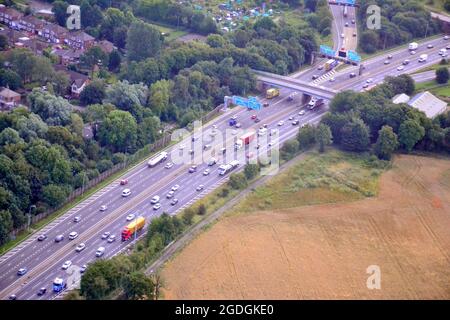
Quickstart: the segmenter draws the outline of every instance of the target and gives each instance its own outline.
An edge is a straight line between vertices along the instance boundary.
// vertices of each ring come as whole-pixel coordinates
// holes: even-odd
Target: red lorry
[[[236,149],[239,149],[243,147],[241,146],[247,145],[253,140],[255,136],[255,132],[253,131],[251,131],[244,134],[239,138],[235,144]]]

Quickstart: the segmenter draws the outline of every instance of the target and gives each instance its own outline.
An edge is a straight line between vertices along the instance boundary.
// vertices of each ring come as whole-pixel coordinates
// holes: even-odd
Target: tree
[[[404,149],[405,148],[409,153],[417,143],[424,137],[425,133],[425,129],[415,120],[410,119],[405,121],[400,125],[398,138],[401,145]]]
[[[319,125],[316,130],[316,135],[315,139],[317,142],[319,146],[319,152],[324,152],[325,148],[326,145],[330,145],[332,142],[332,134],[330,129],[331,128],[324,124],[319,124]]]
[[[314,12],[316,11],[317,3],[318,5],[318,0],[304,0],[305,9],[306,8],[310,10],[310,11]]]
[[[450,12],[450,0],[446,0],[444,4],[444,8],[445,10]]]
[[[70,5],[66,2],[64,1],[54,1],[52,5],[52,11],[54,14],[56,22],[61,26],[66,27],[67,13],[66,13],[68,5]]]
[[[247,180],[251,180],[258,175],[259,171],[259,165],[257,164],[249,164],[251,163],[247,164],[246,165],[244,169],[244,173]]]
[[[22,85],[21,77],[15,72],[13,70],[1,69],[0,70],[0,86],[7,87],[8,87],[12,90],[15,90],[21,87]]]
[[[365,151],[368,147],[370,142],[369,135],[369,130],[366,124],[362,120],[358,118],[354,118],[343,127],[341,131],[341,143],[344,149],[351,151]]]
[[[230,177],[228,183],[229,184],[231,188],[238,190],[245,189],[243,188],[247,187],[247,180],[244,174],[242,173],[234,173],[230,175]]]
[[[57,95],[64,96],[66,93],[69,86],[70,82],[69,76],[66,73],[62,71],[57,71],[59,72],[54,73],[52,81],[54,90]]]
[[[107,146],[114,151],[129,152],[128,148],[134,148],[137,137],[137,124],[135,118],[128,112],[120,110],[116,110],[109,113],[105,120],[101,125],[98,133],[101,144]]]
[[[108,65],[108,55],[98,46],[94,46],[90,48],[80,57],[80,63],[84,66],[90,69],[92,69],[96,64],[97,66],[100,62],[102,65]]]
[[[447,67],[441,67],[436,70],[436,79],[437,83],[441,84],[445,84],[448,82],[450,75],[448,70]]]
[[[119,69],[121,62],[121,56],[118,50],[115,49],[110,53],[109,58],[109,63],[108,67],[110,71],[116,71]]]
[[[0,213],[0,244],[2,244],[6,243],[9,239],[9,235],[13,228],[13,223],[12,219],[11,214],[8,210],[1,210]]]
[[[1,51],[5,50],[8,46],[8,38],[4,35],[0,35],[0,49]]]
[[[163,42],[163,38],[161,34],[157,29],[150,25],[141,21],[134,21],[131,25],[128,31],[127,39],[126,44],[127,52],[127,56],[129,61],[140,61],[146,59],[146,58],[155,56],[160,50]]]
[[[49,184],[51,185],[44,186],[42,189],[42,198],[49,206],[53,208],[57,207],[63,203],[67,198],[68,194],[69,194],[67,188],[60,186],[61,185]]]
[[[303,150],[306,149],[312,145],[315,144],[316,140],[315,134],[316,135],[314,126],[307,124],[299,129],[299,131],[297,135],[297,139],[299,143],[299,148]]]
[[[292,159],[295,155],[299,149],[299,142],[296,140],[289,140],[285,142],[281,148],[280,153],[282,159],[287,160]]]
[[[198,209],[197,214],[202,216],[206,214],[207,213],[207,209],[205,205],[203,203],[199,205]]]
[[[105,86],[103,82],[99,80],[95,80],[87,85],[81,93],[80,96],[80,101],[83,105],[98,104],[102,103],[103,98],[104,100],[105,94]]]
[[[392,127],[386,125],[379,129],[377,142],[375,144],[374,149],[375,153],[378,157],[378,158],[386,160],[390,160],[393,152],[397,149],[398,145],[398,141],[397,136],[393,131]]]
[[[142,272],[134,272],[129,275],[125,277],[123,287],[125,295],[129,300],[137,300],[145,298],[152,299],[154,290],[153,282]]]
[[[80,9],[81,13],[81,21],[84,28],[89,27],[95,27],[99,25],[101,23],[102,19],[102,13],[100,9],[97,5],[91,6],[91,5],[88,0],[83,0],[81,3]]]
[[[106,90],[106,94],[105,103],[110,103],[120,109],[127,111],[133,112],[135,105],[146,105],[148,92],[147,87],[141,84],[131,84],[126,80],[124,81],[120,81],[110,86]]]

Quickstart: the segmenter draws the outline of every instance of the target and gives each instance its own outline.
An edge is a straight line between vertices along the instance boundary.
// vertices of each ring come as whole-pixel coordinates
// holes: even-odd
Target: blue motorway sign
[[[356,0],[335,0],[333,1],[341,5],[346,5],[355,6],[356,2]]]
[[[335,56],[336,54],[336,53],[331,47],[324,45],[320,45],[320,52],[325,55],[330,56]]]
[[[233,104],[247,108],[249,108],[255,110],[260,110],[262,106],[261,104],[256,97],[252,97],[246,98],[238,96],[233,96],[232,99]]]
[[[348,60],[350,60],[356,62],[360,62],[361,60],[361,56],[359,56],[356,52],[348,50],[350,51],[347,52],[347,56]]]

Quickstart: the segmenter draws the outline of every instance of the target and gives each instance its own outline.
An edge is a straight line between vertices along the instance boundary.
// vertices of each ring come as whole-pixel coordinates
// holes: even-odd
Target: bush
[[[229,189],[225,187],[221,190],[220,195],[220,197],[224,198],[228,196],[229,194]]]
[[[204,204],[200,204],[197,210],[197,214],[202,216],[206,214],[207,213],[207,209],[205,205]]]
[[[233,189],[239,190],[244,189],[247,185],[247,180],[244,174],[245,173],[234,173],[236,174],[231,174],[228,183]]]

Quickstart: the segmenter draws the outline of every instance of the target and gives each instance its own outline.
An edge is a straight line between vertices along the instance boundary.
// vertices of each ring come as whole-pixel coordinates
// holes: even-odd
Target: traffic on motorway
[[[66,215],[33,237],[13,254],[0,261],[0,289],[2,299],[52,299],[65,289],[77,283],[89,264],[98,259],[107,259],[123,251],[141,235],[150,221],[164,212],[175,214],[226,181],[230,172],[242,170],[246,162],[253,161],[284,141],[296,135],[300,126],[309,123],[317,123],[328,107],[319,99],[311,100],[310,105],[301,103],[301,95],[292,95],[289,91],[282,89],[272,99],[263,99],[264,107],[256,112],[237,107],[227,112],[217,120],[203,128],[202,137],[197,133],[185,137],[177,144],[134,168],[127,174],[105,188],[104,192],[92,197],[74,213]],[[190,163],[179,163],[172,159],[174,154],[189,155]],[[252,129],[252,141],[243,139],[244,129]],[[224,132],[228,132],[226,136],[218,140],[224,142],[219,146],[214,145],[216,138],[222,137]],[[200,144],[201,161],[196,162],[199,142]],[[230,154],[242,155],[237,160],[233,159]],[[136,223],[141,217],[146,223]]]

